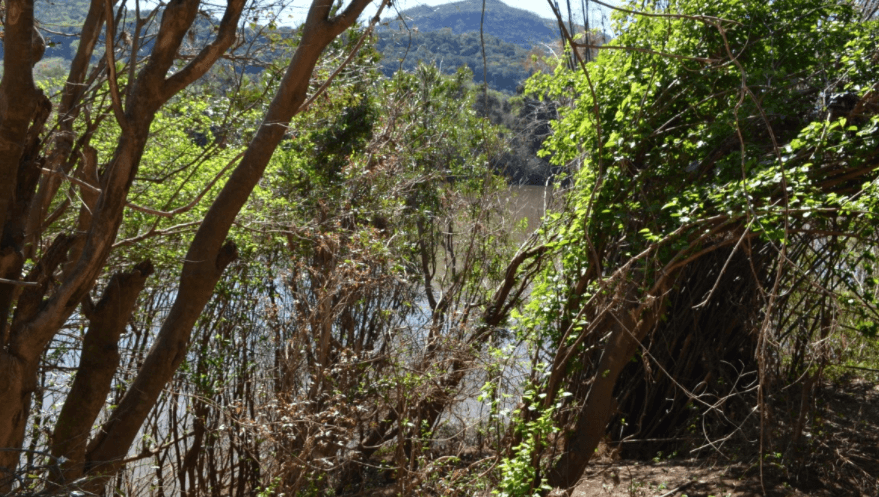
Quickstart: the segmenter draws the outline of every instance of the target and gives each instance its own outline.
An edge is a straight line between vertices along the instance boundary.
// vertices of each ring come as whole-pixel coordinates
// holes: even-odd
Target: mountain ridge
[[[380,65],[383,73],[390,78],[398,69],[413,70],[419,62],[434,63],[448,73],[466,65],[474,73],[474,83],[487,82],[489,87],[510,94],[515,93],[520,84],[532,73],[528,65],[529,51],[537,44],[544,45],[557,40],[554,21],[542,18],[532,12],[512,7],[499,0],[486,0],[486,10],[484,36],[478,36],[482,19],[482,1],[469,0],[434,6],[419,5],[401,12],[404,22],[396,18],[384,20],[376,35],[374,47],[384,55]],[[63,77],[62,72],[46,69],[64,60],[71,60],[76,53],[78,31],[88,11],[90,0],[35,0],[35,16],[48,44],[43,61],[36,69],[41,76]],[[0,56],[5,52],[0,41]],[[255,69],[248,68],[247,72],[259,72]]]
[[[407,28],[416,28],[420,31],[427,32],[437,31],[446,28],[451,29],[453,33],[458,35],[470,32],[479,32],[481,23],[485,33],[490,34],[506,42],[515,44],[527,50],[538,44],[551,42],[559,38],[557,20],[543,18],[529,11],[513,7],[499,0],[485,0],[485,19],[482,23],[482,1],[465,0],[437,6],[419,5],[402,11],[401,15],[406,19],[405,23],[396,18],[388,18],[383,21],[383,30],[403,30]]]

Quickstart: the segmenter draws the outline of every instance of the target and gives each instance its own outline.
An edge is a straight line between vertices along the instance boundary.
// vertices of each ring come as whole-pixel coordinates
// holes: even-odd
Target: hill
[[[48,28],[54,30],[61,28],[77,28],[81,27],[87,15],[90,5],[90,0],[35,0],[34,5],[34,13],[40,27]]]
[[[429,32],[413,31],[409,32],[387,31],[380,32],[376,42],[376,49],[382,53],[382,72],[389,77],[398,70],[412,70],[420,62],[433,63],[446,73],[453,73],[458,67],[466,66],[474,73],[473,81],[478,84],[487,79],[488,87],[507,93],[514,93],[518,85],[530,75],[530,71],[524,63],[528,56],[528,51],[520,46],[491,35],[485,35],[485,60],[483,60],[482,45],[479,34],[471,32],[456,35],[449,27],[440,30]]]
[[[468,66],[473,73],[475,84],[487,80],[489,88],[509,94],[516,92],[518,86],[529,77],[534,68],[528,62],[531,55],[545,52],[545,46],[557,44],[559,37],[557,21],[540,17],[532,12],[512,7],[500,0],[486,0],[484,23],[482,13],[482,1],[465,0],[438,6],[421,5],[402,11],[399,16],[385,19],[377,31],[376,48],[383,54],[382,69],[388,77],[398,70],[410,70],[419,62],[434,63],[448,74],[461,66]],[[483,57],[480,30],[482,24],[485,49],[485,61]]]
[[[526,62],[533,44],[549,43],[556,39],[555,22],[524,10],[511,7],[499,0],[487,0],[486,7],[484,42],[486,60],[483,62],[482,43],[479,35],[482,1],[462,1],[435,7],[420,6],[401,12],[405,23],[399,19],[386,20],[376,32],[376,48],[382,53],[383,59],[380,63],[384,74],[390,77],[399,69],[410,70],[419,62],[434,63],[446,73],[454,72],[458,67],[467,66],[473,72],[475,84],[487,80],[488,87],[511,95],[532,72]],[[89,0],[35,0],[35,16],[47,43],[47,49],[42,62],[37,68],[40,77],[63,75],[51,68],[56,64],[74,57],[78,41],[76,35],[88,12]],[[260,72],[259,66],[247,67],[247,72]],[[248,28],[245,37],[254,36]],[[210,33],[210,26],[206,26],[203,32]],[[4,48],[0,41],[0,58]]]
[[[505,42],[515,44],[528,50],[536,44],[551,42],[558,38],[558,27],[555,20],[543,18],[529,11],[512,7],[499,0],[486,0],[485,9],[484,33],[494,36]],[[465,0],[434,7],[423,5],[405,10],[401,13],[406,21],[406,25],[397,19],[390,18],[386,20],[388,27],[384,29],[401,30],[414,27],[421,32],[430,32],[449,28],[454,35],[480,31],[480,25],[482,18],[482,1]]]

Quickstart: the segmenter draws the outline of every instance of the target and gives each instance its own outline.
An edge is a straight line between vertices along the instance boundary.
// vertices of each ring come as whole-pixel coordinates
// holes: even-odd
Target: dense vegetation
[[[533,71],[530,61],[531,54],[545,55],[547,51],[545,47],[558,41],[557,22],[541,18],[527,11],[513,8],[500,1],[492,0],[487,3],[484,30],[486,62],[482,58],[483,48],[479,35],[482,18],[481,3],[461,2],[443,5],[436,8],[421,6],[403,11],[401,15],[407,23],[386,19],[376,31],[376,48],[383,54],[382,69],[388,78],[401,68],[410,72],[421,62],[435,63],[451,75],[461,66],[469,67],[477,83],[487,81],[490,88],[512,95]],[[47,50],[39,69],[47,75],[54,75],[54,66],[73,60],[78,44],[77,33],[87,14],[89,4],[87,0],[60,2],[52,0],[37,0],[35,4],[35,14],[47,40]],[[247,45],[271,45],[264,26],[273,17],[269,8],[264,12],[256,12],[252,22],[243,30]],[[257,72],[279,54],[269,53],[250,60],[249,72]],[[194,41],[201,41],[209,24],[201,17],[196,23],[201,27]],[[282,36],[291,30],[283,26],[274,31]],[[129,25],[124,28],[130,32],[133,26]],[[245,53],[239,46],[238,55]],[[482,74],[485,66],[487,77]]]
[[[485,0],[485,18],[482,16],[483,2],[459,1],[436,6],[427,6],[423,5],[404,10],[400,20],[391,18],[386,21],[392,29],[401,30],[415,28],[422,32],[430,32],[449,29],[455,34],[480,33],[480,26],[485,33],[497,37],[504,42],[514,44],[527,49],[546,43],[551,43],[558,39],[558,28],[556,20],[542,18],[530,12],[512,7],[500,0]]]
[[[453,74],[461,67],[469,67],[474,84],[486,83],[491,91],[486,112],[481,100],[479,113],[490,117],[493,123],[505,125],[516,139],[509,140],[515,151],[506,154],[494,164],[512,183],[544,184],[560,171],[535,154],[548,132],[548,122],[554,115],[552,109],[528,97],[509,98],[522,90],[524,82],[531,74],[549,67],[542,59],[553,50],[560,51],[557,24],[526,11],[512,8],[501,2],[486,3],[487,21],[484,26],[483,42],[480,37],[481,6],[464,2],[444,5],[435,8],[417,7],[401,12],[406,24],[387,19],[377,27],[373,46],[379,51],[382,73],[390,78],[399,70],[411,72],[422,63],[434,64],[447,74]],[[35,15],[47,43],[45,55],[35,68],[35,77],[40,80],[62,80],[78,48],[78,30],[87,15],[88,2],[84,0],[62,4],[48,0],[37,0],[35,4]],[[276,48],[276,40],[292,36],[290,28],[266,22],[273,18],[270,9],[256,15],[242,30],[243,38],[231,51],[246,73],[257,76],[282,54]],[[207,43],[213,30],[213,22],[200,15],[192,31],[191,45]],[[140,53],[147,54],[152,40],[146,36]],[[519,37],[507,42],[511,33],[528,33],[528,40]],[[134,27],[129,21],[123,29],[132,34]],[[448,20],[453,18],[459,21],[453,29]],[[4,47],[0,43],[0,57]]]
[[[80,28],[85,20],[89,11],[90,3],[88,0],[36,0],[34,3],[35,15],[39,22],[43,25],[53,30],[59,30],[59,28]]]
[[[70,57],[42,54],[33,35],[32,0],[7,0],[1,4],[4,52],[0,104],[0,493],[15,495],[362,495],[367,494],[531,497],[573,489],[601,451],[648,460],[683,452],[739,471],[763,493],[816,489],[856,495],[879,492],[879,419],[865,415],[855,421],[864,444],[833,444],[840,428],[824,392],[879,382],[879,32],[875,3],[840,0],[677,0],[639,3],[615,16],[617,39],[596,56],[581,34],[565,33],[569,52],[518,67],[534,72],[519,96],[479,87],[483,48],[496,84],[510,59],[524,55],[518,41],[474,34],[471,21],[480,1],[434,8],[442,24],[401,36],[354,22],[369,0],[333,6],[315,0],[306,25],[292,29],[252,21],[264,3],[234,0],[220,6],[193,0],[174,1],[137,19],[123,4],[100,0],[72,3],[69,12],[36,11],[77,35]],[[551,210],[538,231],[526,235],[510,215],[508,180],[540,183],[553,174],[564,178],[544,194]],[[501,25],[518,13],[492,0]]]
[[[382,69],[386,76],[390,76],[400,69],[410,71],[420,63],[431,63],[442,68],[447,72],[453,72],[460,67],[468,67],[474,75],[474,81],[481,83],[486,81],[490,88],[514,94],[531,73],[527,63],[530,52],[516,44],[505,42],[493,35],[484,35],[484,45],[478,32],[470,32],[458,35],[449,28],[429,32],[383,31],[376,42],[376,47],[383,55]],[[486,51],[483,60],[483,45]]]
[[[559,459],[546,459],[548,483],[561,487],[574,484],[605,434],[660,440],[685,434],[694,409],[702,412],[703,434],[722,439],[752,419],[761,428],[756,436],[761,451],[776,451],[793,461],[799,458],[808,402],[777,412],[770,430],[769,412],[790,385],[805,384],[804,397],[831,360],[827,352],[802,353],[831,336],[875,345],[877,313],[877,153],[879,131],[877,26],[852,4],[820,0],[761,2],[683,0],[669,3],[667,17],[617,16],[619,36],[612,44],[653,50],[606,51],[587,67],[560,65],[554,75],[538,75],[528,83],[535,91],[574,100],[562,109],[546,148],[559,164],[576,161],[582,164],[566,212],[558,216],[547,239],[559,262],[541,276],[523,326],[544,356],[550,377],[533,385],[539,409],[523,412],[523,424],[539,423],[535,413],[551,412],[555,426],[565,428]],[[661,442],[639,447],[649,452],[669,449]],[[529,446],[528,457],[538,457],[539,447]],[[572,394],[560,405],[562,391]],[[546,431],[523,436],[547,437]]]

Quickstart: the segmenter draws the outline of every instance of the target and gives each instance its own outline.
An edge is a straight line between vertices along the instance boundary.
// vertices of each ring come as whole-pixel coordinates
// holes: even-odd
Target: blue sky
[[[292,0],[279,21],[284,24],[295,24],[303,21],[306,15],[308,7],[312,0]],[[513,7],[530,11],[542,17],[552,18],[553,14],[546,0],[501,0],[505,3]],[[422,5],[435,6],[461,0],[395,0],[394,4],[399,11]],[[604,9],[593,8],[590,16],[592,25],[598,27]],[[570,0],[577,20],[582,19],[581,0]],[[376,11],[379,0],[374,0],[364,13],[364,18],[372,17]],[[141,0],[141,8],[149,8],[157,2],[153,0]],[[567,0],[559,0],[560,5],[566,15],[565,5]],[[134,7],[134,0],[125,0],[130,8]],[[607,3],[618,4],[620,0],[608,0]],[[481,2],[481,0],[463,0],[469,2]],[[392,10],[387,14],[389,15],[396,11]]]
[[[547,0],[501,0],[505,3],[510,6],[530,11],[535,13],[542,17],[550,18],[554,15],[548,4]],[[399,0],[395,3],[400,11],[420,5],[429,5],[431,6],[451,3],[456,0]],[[465,0],[469,2],[481,3],[481,0]],[[579,0],[575,3],[580,4]]]
[[[530,11],[544,18],[553,18],[554,16],[547,0],[500,0],[509,5],[516,8]],[[402,11],[420,5],[427,5],[432,6],[455,2],[460,0],[395,0],[396,8]],[[575,19],[582,19],[581,0],[571,0],[571,4],[575,14]],[[601,11],[593,6],[590,17],[596,19],[601,15]],[[567,16],[566,4],[566,0],[559,0],[560,7],[563,9],[563,13]],[[370,16],[375,12],[376,8],[371,5],[365,15]],[[463,0],[466,1],[481,4],[481,0]],[[615,4],[619,2],[611,0],[605,3]],[[302,5],[306,4],[303,0]]]

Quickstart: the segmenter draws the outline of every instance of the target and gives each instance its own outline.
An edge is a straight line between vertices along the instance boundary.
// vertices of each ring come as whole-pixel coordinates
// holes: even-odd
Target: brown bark
[[[4,74],[0,86],[0,220],[4,221],[8,219],[8,213],[15,199],[18,169],[25,146],[25,138],[36,107],[38,92],[34,84],[32,74],[34,21],[33,16],[33,0],[7,0],[6,5],[6,18],[4,22],[4,41],[5,51],[3,61]]]
[[[575,485],[582,475],[585,468],[606,432],[606,427],[614,411],[615,402],[613,391],[618,377],[648,333],[654,328],[659,319],[666,293],[663,288],[633,304],[626,304],[618,311],[605,314],[604,324],[612,330],[603,351],[583,408],[572,431],[571,436],[567,437],[563,454],[547,474],[547,483],[553,487],[569,488]]]
[[[44,167],[52,171],[61,171],[68,174],[76,161],[70,159],[76,135],[73,124],[79,114],[81,101],[86,92],[86,73],[103,24],[104,3],[93,0],[79,36],[80,43],[73,59],[57,111],[58,115],[58,132],[53,135],[53,150],[49,154]],[[45,175],[40,179],[39,188],[28,212],[24,253],[25,257],[33,257],[43,224],[47,217],[50,204],[62,183],[62,177],[58,175]]]
[[[0,239],[0,277],[13,276],[12,280],[17,280],[22,261],[18,250],[7,241],[10,237],[5,232],[10,213],[15,207],[20,169],[26,145],[27,133],[34,115],[39,94],[35,88],[31,70],[33,59],[34,22],[32,0],[8,0],[6,4],[4,24],[4,39],[5,53],[3,61],[4,74],[0,86],[0,220],[5,230]],[[0,328],[0,405],[0,447],[20,447],[23,439],[23,430],[30,398],[28,393],[24,395],[21,388],[28,372],[17,358],[3,351],[8,339],[8,332],[4,323]],[[10,481],[5,468],[14,468],[19,456],[11,451],[1,451],[0,456],[0,492],[9,486]],[[7,298],[16,290],[7,283],[0,283]],[[6,313],[0,319],[5,323]],[[8,305],[0,308],[8,310]]]
[[[340,15],[330,18],[330,2],[314,0],[302,33],[302,40],[296,50],[287,71],[260,127],[240,163],[235,169],[209,210],[194,239],[186,256],[177,297],[158,335],[137,376],[99,435],[89,446],[87,456],[87,471],[97,475],[114,474],[133,441],[141,425],[163,389],[183,360],[189,343],[192,327],[208,301],[225,268],[237,255],[234,244],[224,243],[232,223],[261,177],[274,151],[286,132],[287,125],[305,100],[312,71],[326,46],[354,22],[370,0],[355,0]],[[101,486],[102,480],[96,480],[92,485]]]
[[[70,459],[58,481],[98,472],[106,477],[116,471],[149,411],[185,356],[192,328],[226,267],[238,257],[234,244],[225,242],[229,228],[262,175],[291,118],[300,111],[306,95],[311,74],[324,48],[354,22],[371,0],[355,0],[338,15],[330,17],[331,1],[314,0],[290,66],[255,138],[207,214],[188,251],[176,300],[139,372],[117,408],[92,442],[85,444],[92,424],[100,411],[118,361],[100,356],[115,347],[149,270],[146,266],[113,278],[101,302],[87,313],[92,320],[76,381],[64,405],[55,434],[53,453]],[[96,199],[85,198],[88,207],[79,215],[80,236],[60,237],[38,262],[39,273],[30,277],[36,284],[21,291],[13,318],[0,346],[0,447],[14,449],[21,447],[31,395],[35,388],[39,361],[43,351],[101,275],[119,229],[128,194],[140,162],[155,113],[170,98],[202,76],[233,43],[245,0],[229,0],[215,40],[172,76],[167,75],[201,4],[198,0],[176,0],[165,6],[151,55],[122,100],[115,88],[115,71],[108,69],[116,118],[123,130],[112,156],[95,179],[92,159],[82,166],[83,180],[101,190]],[[0,221],[7,222],[28,127],[37,101],[29,71],[33,1],[13,0],[7,3],[5,78],[0,86],[0,149],[0,191]],[[87,63],[93,51],[111,1],[93,0],[59,112],[59,133],[48,169],[69,173],[77,161],[72,124],[80,102]],[[49,175],[42,180],[35,200],[36,180],[28,182],[27,256],[33,256],[50,203],[61,183]],[[9,250],[0,246],[0,267],[17,281],[23,254],[20,246]],[[15,450],[0,451],[0,490],[8,489],[19,457]],[[58,283],[51,276],[62,263],[65,268]],[[98,490],[105,480],[97,477],[89,486]],[[112,37],[108,37],[108,59],[112,59]],[[87,137],[76,146],[87,147]]]
[[[13,449],[20,448],[24,438],[26,423],[31,401],[31,396],[37,385],[37,372],[38,360],[29,361],[17,353],[17,349],[9,347],[9,351],[0,350],[0,379],[4,380],[0,385],[0,443],[0,447]],[[55,239],[45,255],[29,274],[26,280],[35,284],[25,288],[18,299],[18,304],[15,311],[15,319],[26,320],[39,313],[42,302],[42,296],[52,284],[52,273],[65,260],[67,251],[76,242],[76,237],[62,235]],[[12,478],[17,464],[18,454],[13,450],[0,451],[0,491],[6,491],[13,482]]]
[[[182,40],[195,18],[200,1],[184,0],[166,7],[152,56],[136,81],[124,119],[126,132],[120,137],[115,153],[100,178],[101,192],[94,209],[79,259],[73,262],[59,286],[43,284],[25,291],[18,303],[10,330],[3,335],[4,341],[0,350],[0,370],[8,380],[0,388],[0,448],[20,448],[31,395],[36,386],[37,367],[41,353],[100,275],[120,225],[128,191],[134,178],[156,111],[174,94],[174,90],[194,81],[208,70],[211,56],[214,62],[234,41],[234,34],[245,0],[230,0],[217,39],[187,66],[172,84],[166,84],[166,75],[173,62]],[[0,88],[3,118],[0,128],[0,146],[10,153],[0,154],[0,182],[11,169],[11,158],[18,166],[34,106],[33,83],[30,73],[30,51],[33,10],[32,2],[10,2],[7,10],[5,76]],[[0,452],[0,490],[6,489],[11,482],[6,476],[15,471],[18,456],[13,449]],[[16,182],[14,178],[0,187],[0,213],[6,221],[8,207],[14,198]],[[0,254],[6,267],[11,253],[5,248]],[[54,261],[55,267],[63,261],[66,252]],[[93,0],[93,10],[96,4],[104,4],[99,0]],[[22,95],[10,98],[16,90]],[[44,300],[51,289],[55,291]]]
[[[87,441],[94,423],[103,408],[120,360],[118,341],[133,313],[137,299],[153,269],[150,260],[139,264],[131,271],[114,275],[105,289],[102,299],[94,306],[87,299],[83,305],[86,316],[89,320],[89,328],[84,338],[80,360],[75,379],[56,423],[53,439],[52,455],[57,458],[64,457],[67,461],[62,465],[63,475],[52,475],[56,483],[61,484],[75,480],[81,476]]]
[[[0,88],[0,228],[0,279],[18,281],[24,260],[21,253],[21,244],[24,230],[22,221],[31,197],[34,183],[39,177],[39,155],[40,135],[51,110],[48,100],[34,85],[30,68],[43,55],[38,43],[44,42],[33,26],[33,2],[18,1],[8,3],[5,22],[4,44],[8,53],[4,57],[4,75]],[[8,330],[7,318],[12,299],[17,290],[12,284],[0,284],[0,347],[4,343]]]
[[[37,99],[38,103],[33,118],[33,124],[27,132],[25,146],[21,156],[16,178],[14,197],[9,204],[9,216],[3,227],[0,238],[0,278],[11,281],[18,281],[25,259],[23,252],[23,243],[25,235],[25,221],[35,186],[39,178],[43,161],[39,154],[40,136],[51,111],[51,104],[43,94],[39,93]],[[0,287],[0,344],[5,343],[8,330],[7,318],[13,300],[22,287],[3,283]]]

